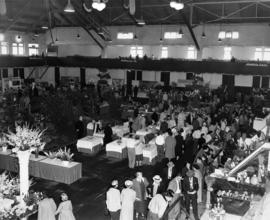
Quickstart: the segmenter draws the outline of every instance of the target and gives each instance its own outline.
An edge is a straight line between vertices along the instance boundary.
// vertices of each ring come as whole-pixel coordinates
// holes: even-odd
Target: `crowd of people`
[[[253,122],[256,116],[265,117],[268,112],[263,112],[262,107],[258,110],[258,106],[263,106],[259,96],[249,96],[246,103],[239,99],[232,103],[226,103],[226,100],[217,93],[208,94],[207,100],[209,101],[208,105],[201,106],[201,96],[199,90],[190,94],[190,100],[183,106],[182,101],[178,102],[172,101],[173,96],[168,93],[159,91],[161,99],[159,105],[154,105],[150,102],[146,105],[147,111],[153,112],[150,118],[143,114],[140,114],[138,109],[140,105],[134,102],[134,116],[129,119],[130,132],[135,133],[139,130],[149,127],[158,127],[158,131],[155,134],[155,144],[158,152],[157,161],[162,164],[163,169],[152,178],[151,185],[143,176],[141,172],[136,172],[136,179],[125,181],[125,186],[131,193],[133,199],[129,200],[129,208],[134,210],[136,218],[139,214],[149,219],[161,219],[167,209],[168,219],[176,219],[182,209],[186,214],[189,219],[189,210],[192,205],[193,214],[195,219],[199,219],[198,206],[204,199],[205,177],[218,168],[222,167],[226,169],[230,169],[238,163],[248,154],[257,148],[269,136],[260,131],[258,132],[253,129]],[[110,189],[107,193],[107,206],[109,211],[114,213],[112,219],[119,219],[125,213],[126,201],[123,196],[125,189],[120,192],[118,188],[118,181],[114,180]],[[142,144],[147,145],[146,137],[140,141],[135,147],[136,158],[139,155]],[[116,198],[115,193],[112,197],[111,191],[117,192],[118,206],[111,209],[110,205]],[[134,166],[130,166],[134,158],[129,156],[129,167],[134,169]],[[125,219],[133,219],[133,213],[130,217]],[[241,151],[241,154],[237,154],[236,151]],[[196,106],[192,104],[197,100]],[[134,192],[137,194],[134,200]],[[140,182],[139,188],[137,182]]]

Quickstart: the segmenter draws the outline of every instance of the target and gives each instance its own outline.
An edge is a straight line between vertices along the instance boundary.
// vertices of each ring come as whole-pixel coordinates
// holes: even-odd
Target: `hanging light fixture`
[[[81,37],[79,33],[77,35],[77,39],[80,39]]]
[[[201,36],[204,40],[206,37],[206,35],[204,31],[203,31]]]
[[[182,10],[184,7],[184,2],[183,4],[181,0],[171,0],[170,3],[170,7],[175,9],[176,10]]]
[[[220,38],[218,38],[218,42],[221,43],[222,41],[222,39]]]
[[[138,40],[138,38],[136,34],[134,36],[134,40]]]
[[[58,42],[59,41],[57,37],[56,36],[55,42]]]
[[[75,11],[75,10],[72,4],[71,5],[71,0],[68,0],[68,2],[65,8],[64,9],[65,12],[70,13],[74,13]]]
[[[184,34],[182,28],[180,28],[179,33],[182,37]]]
[[[100,11],[101,11],[106,8],[106,3],[104,1],[100,0],[93,0],[92,7],[97,10]]]
[[[17,43],[23,42],[22,41],[22,37],[19,35],[17,35],[15,39]]]

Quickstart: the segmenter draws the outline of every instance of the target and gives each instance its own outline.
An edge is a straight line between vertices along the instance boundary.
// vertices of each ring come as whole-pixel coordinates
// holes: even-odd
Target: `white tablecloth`
[[[129,133],[129,128],[126,126],[122,126],[124,125],[120,126],[119,125],[117,126],[112,127],[113,134],[118,135],[116,136],[122,137],[126,134]]]
[[[102,145],[103,143],[103,138],[94,136],[87,136],[83,138],[78,140],[77,143],[77,149],[79,150],[81,148],[87,149],[91,149],[91,150],[98,145]]]
[[[144,147],[143,152],[143,157],[149,158],[150,163],[156,156],[157,158],[157,148],[155,144],[152,145],[148,146],[149,147]]]
[[[144,129],[141,129],[137,131],[136,134],[136,135],[141,136],[145,136],[152,133],[152,132],[149,128],[148,130]]]
[[[94,136],[95,137],[104,138],[104,136],[105,136],[103,132],[99,133],[94,133],[93,137]]]
[[[226,213],[223,219],[224,220],[241,220],[241,216],[235,215],[230,214]],[[209,217],[209,212],[207,209],[201,217],[200,220],[214,220]]]
[[[106,145],[106,151],[108,151],[122,153],[123,149],[127,148],[126,147],[126,143],[127,142],[123,141],[120,143],[117,142],[120,140],[116,140],[112,142],[111,142]]]

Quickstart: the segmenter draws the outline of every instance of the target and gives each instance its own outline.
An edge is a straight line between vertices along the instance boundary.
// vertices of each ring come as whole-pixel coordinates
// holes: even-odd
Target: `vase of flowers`
[[[63,166],[69,166],[70,161],[72,161],[72,159],[74,155],[74,154],[70,152],[70,149],[67,149],[65,146],[64,150],[60,149],[57,154],[57,156],[62,162]]]
[[[16,125],[15,133],[10,131],[6,134],[5,134],[7,141],[7,143],[13,147],[12,152],[16,153],[18,157],[19,161],[19,165],[20,187],[20,192],[21,202],[23,202],[23,198],[28,194],[29,184],[29,160],[31,153],[32,152],[36,150],[36,148],[43,149],[43,148],[45,144],[42,140],[42,136],[44,132],[38,129],[33,129],[28,126],[27,124],[22,126]]]

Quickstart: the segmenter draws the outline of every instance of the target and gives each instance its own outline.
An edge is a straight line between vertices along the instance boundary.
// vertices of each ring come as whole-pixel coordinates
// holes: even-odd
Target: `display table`
[[[223,219],[221,220],[241,220],[242,217],[237,215],[234,215],[226,213]],[[211,218],[210,219],[209,212],[207,209],[200,218],[200,220],[216,220]]]
[[[78,140],[77,143],[77,147],[78,151],[83,153],[90,154],[94,154],[98,153],[101,149],[101,147],[103,144],[103,138],[101,137],[91,136],[87,136],[83,138]]]
[[[106,145],[106,154],[108,157],[112,157],[122,159],[127,158],[127,153],[126,142],[124,141],[114,140],[116,141],[111,142]]]
[[[118,137],[122,137],[127,134],[129,133],[129,127],[127,126],[121,125],[117,125],[112,127],[113,134],[117,135]]]
[[[29,162],[29,175],[36,177],[63,183],[70,184],[76,181],[82,177],[82,167],[81,163],[71,162],[67,167],[63,165],[61,160],[57,159],[50,159],[44,156],[40,156],[36,159],[34,154],[31,154]],[[12,154],[10,150],[6,152],[0,151],[0,169],[4,169],[11,172],[18,172],[19,170],[18,158],[17,158],[16,154]]]
[[[137,131],[136,130],[136,135],[145,137],[145,136],[150,134],[153,132],[149,129],[141,129]]]
[[[67,166],[63,165],[61,160],[56,159],[52,159],[46,158],[46,159],[39,161],[39,177],[45,179],[51,180],[67,184],[70,184],[76,181],[82,177],[82,167],[81,163],[73,162],[69,162],[71,163]]]
[[[151,144],[153,145],[149,145],[148,147],[144,147],[143,150],[143,163],[149,165],[154,165],[156,161],[157,153],[157,148],[155,144]]]

